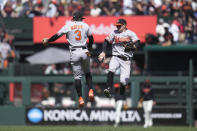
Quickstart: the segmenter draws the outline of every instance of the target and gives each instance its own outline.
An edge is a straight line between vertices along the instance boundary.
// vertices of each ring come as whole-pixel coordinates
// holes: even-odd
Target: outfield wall
[[[112,125],[114,124],[115,116],[115,110],[112,108],[81,108],[83,109],[75,108],[61,108],[33,107],[14,107],[8,106],[2,107],[1,105],[0,110],[0,125]],[[153,114],[152,114],[154,125],[187,125],[186,120],[186,108],[177,108],[167,107],[165,108],[153,108]],[[121,125],[143,125],[144,121],[143,112],[142,108],[130,108],[126,110],[122,110],[121,119]]]

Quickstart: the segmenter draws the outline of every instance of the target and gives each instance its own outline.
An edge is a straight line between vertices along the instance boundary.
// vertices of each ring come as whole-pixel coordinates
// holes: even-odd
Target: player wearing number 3
[[[82,97],[82,87],[81,83],[82,71],[85,73],[86,81],[87,85],[89,89],[89,98],[92,102],[94,99],[94,95],[92,87],[92,76],[90,72],[90,53],[92,49],[92,45],[94,42],[94,40],[92,34],[88,25],[82,21],[84,19],[81,13],[79,12],[75,12],[77,13],[74,13],[72,21],[67,22],[57,33],[50,38],[45,38],[43,39],[43,43],[46,47],[48,43],[48,42],[52,42],[56,40],[65,34],[67,39],[69,43],[70,55],[70,59],[74,77],[74,84],[77,91],[77,93],[79,97],[79,106],[82,107],[84,106],[84,100]],[[86,43],[87,37],[89,40],[89,44]]]

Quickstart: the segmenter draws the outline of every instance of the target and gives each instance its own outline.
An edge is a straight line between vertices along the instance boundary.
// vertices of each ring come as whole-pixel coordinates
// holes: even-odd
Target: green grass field
[[[115,128],[112,126],[0,126],[0,131],[197,131],[197,128],[195,127],[190,127],[182,126],[184,127],[176,126],[157,126],[149,128],[144,129],[143,127],[137,126],[122,126]]]

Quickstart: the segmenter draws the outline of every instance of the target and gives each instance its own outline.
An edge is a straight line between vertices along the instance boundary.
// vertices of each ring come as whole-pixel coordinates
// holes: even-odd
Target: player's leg
[[[107,75],[107,87],[108,88],[104,89],[104,92],[105,96],[110,97],[111,97],[111,89],[113,88],[114,76],[114,72],[109,71]]]
[[[123,104],[123,100],[119,99],[121,100],[117,100],[116,103],[116,107],[115,112],[116,110],[115,114],[115,118],[116,116],[115,121],[114,127],[117,127],[120,122],[121,110]]]
[[[128,84],[130,76],[130,70],[131,70],[130,66],[131,62],[130,61],[126,61],[122,60],[120,62],[121,67],[120,65],[120,82],[121,86],[120,87],[120,94],[121,96],[125,96],[125,91],[126,87]]]
[[[92,75],[90,71],[90,57],[84,52],[82,59],[82,64],[81,62],[83,70],[85,74],[86,82],[87,86],[89,90],[89,97],[90,101],[93,101],[94,99],[94,93],[92,83]]]
[[[75,79],[74,84],[75,84],[75,88],[76,88],[79,99],[78,98],[79,106],[82,107],[84,106],[84,101],[82,97],[82,92],[81,87],[82,87],[81,83],[81,79]]]
[[[150,128],[153,124],[152,117],[151,116],[152,112],[153,100],[149,100],[148,102],[147,100],[147,104],[148,116],[148,125]]]
[[[108,88],[104,89],[104,92],[105,96],[110,97],[111,95],[111,91],[110,91],[113,87],[114,72],[116,71],[116,70],[120,65],[117,57],[112,57],[109,64],[109,71],[107,77],[107,87]]]
[[[82,73],[81,68],[80,57],[78,57],[74,52],[72,53],[71,54],[71,63],[74,79],[74,84],[79,98],[78,102],[79,100],[79,106],[82,107],[84,106],[84,101],[82,97],[82,86],[81,81]]]
[[[143,101],[142,106],[143,104],[144,116],[144,128],[147,128],[148,126],[148,116],[149,118],[148,114],[147,101]]]

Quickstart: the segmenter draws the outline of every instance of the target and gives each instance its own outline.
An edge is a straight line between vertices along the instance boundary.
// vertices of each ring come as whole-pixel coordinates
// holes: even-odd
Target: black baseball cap
[[[73,15],[73,19],[86,19],[82,16],[84,15],[80,12],[75,12]]]
[[[125,19],[118,19],[118,20],[115,25],[117,26],[120,25],[126,25],[127,23]]]

